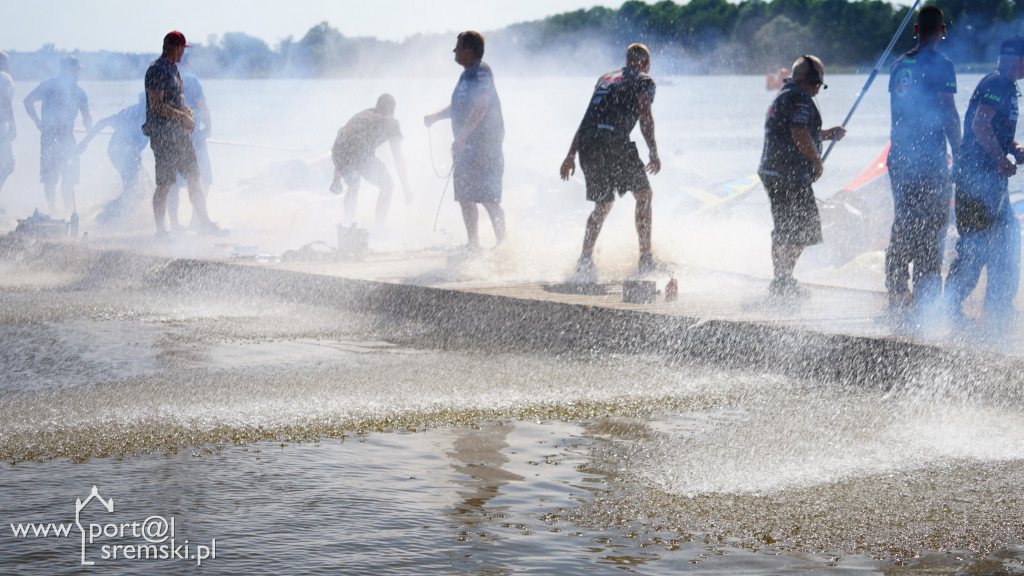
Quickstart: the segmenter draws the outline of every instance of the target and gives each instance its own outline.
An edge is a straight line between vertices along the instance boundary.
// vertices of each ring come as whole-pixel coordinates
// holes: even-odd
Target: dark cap
[[[1000,50],[1000,55],[1024,56],[1024,36],[1017,35],[1003,41]]]
[[[81,69],[82,67],[77,57],[72,55],[62,58],[61,62],[62,68],[75,69]]]
[[[186,41],[185,36],[181,32],[177,31],[173,31],[168,33],[165,37],[163,42],[164,46],[180,46],[191,47]]]

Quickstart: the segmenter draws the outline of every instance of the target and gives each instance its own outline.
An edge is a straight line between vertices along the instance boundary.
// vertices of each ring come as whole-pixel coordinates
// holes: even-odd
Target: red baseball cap
[[[163,42],[165,46],[180,46],[191,47],[186,41],[185,36],[181,32],[177,31],[173,31],[168,33],[165,37]]]

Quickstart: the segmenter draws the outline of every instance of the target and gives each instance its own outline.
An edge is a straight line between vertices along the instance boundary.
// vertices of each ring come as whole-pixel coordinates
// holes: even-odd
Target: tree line
[[[488,61],[513,60],[535,74],[565,73],[567,59],[594,53],[619,60],[624,47],[633,42],[646,42],[658,59],[659,74],[765,73],[790,63],[803,53],[812,53],[822,58],[830,68],[851,69],[870,67],[889,43],[909,9],[883,0],[695,0],[684,3],[665,0],[650,4],[639,0],[628,0],[617,9],[598,7],[565,13],[488,32]],[[195,74],[208,78],[337,78],[371,76],[418,76],[450,73],[452,35],[416,35],[398,43],[363,37],[347,37],[325,21],[312,27],[301,39],[287,38],[272,48],[264,40],[234,31],[194,44],[189,54]],[[928,0],[946,13],[948,37],[942,48],[960,67],[991,66],[1001,39],[1022,31],[1023,0]],[[156,55],[103,52],[75,52],[84,65],[83,78],[98,80],[139,79]],[[60,58],[69,54],[48,45],[35,52],[10,52],[13,76],[21,80],[40,79],[55,73]],[[908,29],[895,45],[895,55],[910,49],[915,43]]]

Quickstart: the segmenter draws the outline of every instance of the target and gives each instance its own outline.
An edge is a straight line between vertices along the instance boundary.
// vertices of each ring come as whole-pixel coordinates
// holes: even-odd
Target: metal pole
[[[878,73],[880,68],[884,63],[888,57],[898,39],[906,27],[910,19],[921,0],[916,0],[913,4],[884,52],[877,62],[868,79],[843,122],[841,127],[845,128],[859,104],[870,87]],[[836,143],[836,140],[832,140],[822,157],[822,163],[826,160]]]

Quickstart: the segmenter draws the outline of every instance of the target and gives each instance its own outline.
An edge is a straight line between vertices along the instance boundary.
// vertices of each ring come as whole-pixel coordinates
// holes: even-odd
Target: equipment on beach
[[[71,222],[54,219],[45,214],[40,213],[37,208],[31,217],[17,220],[18,225],[12,234],[20,236],[29,236],[39,238],[50,238],[73,237],[77,236],[77,213],[73,214]]]
[[[886,49],[880,57],[846,117],[843,121],[841,126],[845,128],[850,120],[854,112],[873,82],[878,73],[880,68],[887,59],[895,44],[905,28],[914,12],[921,0],[915,0]],[[833,139],[822,156],[822,163],[826,160],[837,141]]]

